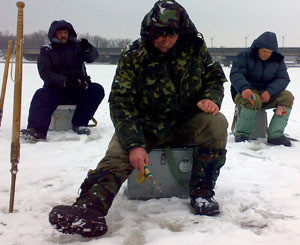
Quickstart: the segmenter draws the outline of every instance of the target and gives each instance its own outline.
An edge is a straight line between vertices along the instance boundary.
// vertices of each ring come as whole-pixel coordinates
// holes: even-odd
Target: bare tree
[[[83,33],[85,34],[79,34],[78,37],[81,38],[85,38],[89,40],[96,48],[122,48],[126,46],[131,40],[129,39],[108,39],[104,38],[99,35],[95,35],[93,36],[88,33]],[[48,41],[47,32],[43,30],[39,30],[39,31],[29,34],[24,35],[24,48],[39,48],[43,45]],[[14,34],[13,34],[8,31],[1,31],[0,34],[0,50],[4,50],[7,48],[8,40],[13,40],[14,42],[16,38]]]
[[[24,35],[24,48],[39,48],[44,44],[45,44],[48,38],[47,37],[47,32],[45,31],[39,30],[41,31],[35,32],[31,34]]]
[[[0,31],[0,50],[6,50],[8,46],[8,41],[11,40],[13,41],[13,44],[15,42],[16,38],[17,37],[8,31],[6,29],[4,32]]]

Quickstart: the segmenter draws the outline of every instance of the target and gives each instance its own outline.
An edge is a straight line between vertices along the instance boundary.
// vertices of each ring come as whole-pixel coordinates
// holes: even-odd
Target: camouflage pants
[[[268,109],[275,108],[278,106],[285,106],[291,108],[292,108],[294,97],[291,92],[287,90],[283,90],[283,91],[276,95],[271,97],[270,101],[266,103],[262,103],[260,96],[261,95],[263,91],[253,90],[252,91],[255,95],[255,97],[254,104],[251,103],[249,99],[244,99],[240,93],[238,93],[235,98],[234,101],[239,108],[242,106],[249,109],[255,110]]]
[[[226,119],[223,114],[213,115],[201,112],[197,114],[183,123],[176,125],[176,129],[174,135],[170,135],[169,139],[161,141],[159,140],[155,142],[152,139],[147,146],[148,151],[159,145],[169,143],[188,146],[194,146],[194,161],[190,185],[190,191],[192,196],[212,196],[214,184],[218,177],[220,168],[224,165],[225,161],[227,136],[227,128],[228,124]],[[123,182],[126,180],[133,170],[129,162],[129,152],[123,148],[120,144],[115,133],[110,142],[104,158],[101,160],[96,169],[89,172],[87,177],[81,186],[81,193],[79,197],[76,201],[77,204],[84,204],[88,207],[101,210],[106,215]]]

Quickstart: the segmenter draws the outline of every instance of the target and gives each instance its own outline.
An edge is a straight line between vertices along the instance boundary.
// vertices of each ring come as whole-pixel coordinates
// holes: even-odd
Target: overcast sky
[[[203,33],[208,46],[221,47],[243,47],[251,45],[254,39],[265,31],[272,31],[276,33],[278,39],[279,47],[300,47],[300,0],[253,0],[249,1],[243,0],[178,0],[179,3],[184,6],[199,32]],[[25,0],[24,17],[24,33],[26,34],[41,30],[48,30],[49,26],[53,20],[57,20],[64,19],[72,23],[77,33],[88,33],[92,35],[99,35],[106,38],[126,38],[135,39],[139,37],[140,25],[144,16],[152,7],[156,1],[152,0]],[[16,1],[12,0],[0,0],[0,31],[7,30],[14,33],[16,32],[16,26],[17,14]]]

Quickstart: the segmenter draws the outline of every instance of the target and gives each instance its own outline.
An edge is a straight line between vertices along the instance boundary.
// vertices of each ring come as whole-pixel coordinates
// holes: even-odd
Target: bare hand
[[[249,89],[246,89],[242,91],[242,97],[246,99],[249,99],[252,104],[254,104],[255,96],[253,92]]]
[[[208,99],[202,99],[204,100],[200,100],[197,104],[197,107],[201,110],[207,113],[212,113],[210,114],[217,115],[219,112],[219,108],[217,104],[216,104],[212,101]]]
[[[260,97],[262,102],[265,103],[269,102],[271,97],[270,93],[268,91],[264,91],[261,95]]]
[[[242,96],[243,98],[251,100],[254,95],[254,93],[250,90],[252,89],[246,89],[242,91]]]
[[[149,159],[147,151],[144,148],[140,147],[135,147],[137,148],[132,149],[129,154],[129,159],[130,163],[135,169],[139,170],[142,176],[144,175],[144,165],[148,166],[149,162]]]

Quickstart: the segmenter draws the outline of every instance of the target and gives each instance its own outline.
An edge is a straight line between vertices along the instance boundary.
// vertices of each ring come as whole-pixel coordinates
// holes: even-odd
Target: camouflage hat
[[[142,22],[141,31],[140,33],[143,40],[151,40],[155,39],[159,36],[163,36],[175,34],[185,34],[198,33],[196,28],[190,19],[185,9],[179,4],[174,0],[160,0],[155,3],[153,8],[150,11],[144,18]]]

